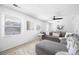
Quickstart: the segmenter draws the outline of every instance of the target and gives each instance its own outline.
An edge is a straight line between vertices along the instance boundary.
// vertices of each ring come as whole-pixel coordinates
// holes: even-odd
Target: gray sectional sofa
[[[60,42],[59,37],[65,37],[66,32],[56,32],[57,31],[49,32],[49,35],[46,34],[46,32],[44,32],[42,34],[44,34],[44,35],[42,35],[42,40],[46,39],[46,40],[51,40],[52,41]],[[54,33],[57,35],[58,34],[58,36],[55,36]],[[57,40],[57,41],[56,41]]]
[[[42,37],[42,41],[41,41],[37,44],[36,45],[36,53],[39,55],[54,55],[58,52],[60,51],[64,51],[67,52],[66,44],[66,42],[67,44],[66,39],[62,40],[58,39],[61,37],[65,37],[66,32],[57,32],[55,33],[60,33],[59,36],[60,37],[53,36],[53,33],[55,32],[50,32],[49,35],[46,35],[45,31],[44,34]]]

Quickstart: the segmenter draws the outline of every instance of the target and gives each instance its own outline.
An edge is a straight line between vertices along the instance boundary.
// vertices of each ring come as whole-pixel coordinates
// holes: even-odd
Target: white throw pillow
[[[53,36],[59,37],[60,33],[53,33]]]
[[[46,32],[46,35],[49,35],[49,32]]]

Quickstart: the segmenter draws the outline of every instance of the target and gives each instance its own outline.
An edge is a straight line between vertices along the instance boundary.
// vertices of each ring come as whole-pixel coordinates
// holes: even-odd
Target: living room
[[[67,46],[68,41],[67,43],[66,36],[67,34],[71,34],[76,33],[73,35],[78,37],[79,33],[78,21],[79,17],[79,5],[77,4],[1,4],[0,7],[0,54],[3,55],[54,55],[58,54],[62,55],[66,54],[69,55],[69,51],[66,46]],[[79,52],[75,52],[75,54],[79,54]],[[61,46],[60,47],[60,48],[58,47],[58,48],[54,46]],[[73,53],[71,54],[74,54],[74,50]],[[65,46],[63,45],[64,43],[65,45]],[[50,48],[53,47],[55,48]],[[56,51],[54,50],[57,49]],[[71,49],[70,51],[72,51]],[[60,44],[61,43],[63,44]]]

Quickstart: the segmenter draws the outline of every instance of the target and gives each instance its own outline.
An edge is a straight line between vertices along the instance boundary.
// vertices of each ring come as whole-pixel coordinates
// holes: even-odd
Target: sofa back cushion
[[[66,32],[60,32],[60,37],[65,37]]]
[[[49,35],[52,36],[53,34],[53,32],[49,32]]]
[[[53,31],[54,32],[49,32],[49,35],[52,36],[63,37],[65,37],[66,33],[67,32],[63,32]]]

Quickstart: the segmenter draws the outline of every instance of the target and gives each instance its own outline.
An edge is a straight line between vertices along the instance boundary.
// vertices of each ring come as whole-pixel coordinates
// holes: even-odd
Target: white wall
[[[73,32],[78,34],[79,36],[79,15],[75,16],[75,17],[72,23],[73,23]]]
[[[62,21],[63,26],[64,24],[64,31],[69,32],[73,32],[73,27],[74,29],[73,25],[73,21],[76,15],[70,15],[62,17],[64,18]]]
[[[43,26],[44,22],[34,19],[31,17],[16,11],[9,8],[7,8],[0,6],[0,16],[1,14],[0,19],[0,51],[2,51],[16,46],[30,41],[34,39],[32,38],[35,38],[40,31],[43,30],[44,32],[45,28],[43,28],[45,26],[44,24]],[[4,23],[5,14],[6,15],[8,15],[16,17],[20,19],[21,19],[21,24],[22,22],[21,26],[22,24],[21,29],[22,30],[20,35],[16,35],[10,36],[1,34],[5,31],[3,31],[4,26],[3,22]],[[31,21],[34,25],[39,24],[41,27],[42,28],[44,29],[42,29],[39,31],[33,30],[27,31],[26,28],[26,22],[27,20]],[[1,18],[2,18],[2,19],[1,20]],[[2,37],[2,35],[3,35],[3,36]]]

